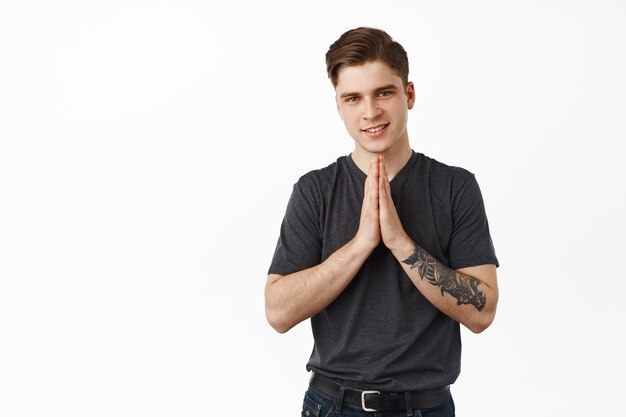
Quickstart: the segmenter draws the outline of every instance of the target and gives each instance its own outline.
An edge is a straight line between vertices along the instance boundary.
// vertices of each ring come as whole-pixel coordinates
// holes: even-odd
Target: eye
[[[348,103],[353,103],[358,101],[358,97],[354,96],[349,96],[351,97],[348,97],[344,100]]]
[[[392,92],[390,91],[380,91],[378,95],[382,97],[386,97],[392,94]]]

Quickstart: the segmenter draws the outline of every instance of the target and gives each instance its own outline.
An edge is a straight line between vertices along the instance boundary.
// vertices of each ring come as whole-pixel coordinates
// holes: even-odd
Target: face
[[[408,110],[413,107],[415,98],[414,87],[411,83],[405,88],[400,77],[385,63],[380,61],[376,61],[357,66],[351,66],[343,68],[339,71],[336,88],[336,100],[339,113],[349,133],[355,141],[355,154],[383,154],[391,156],[395,153],[409,148],[407,128]]]

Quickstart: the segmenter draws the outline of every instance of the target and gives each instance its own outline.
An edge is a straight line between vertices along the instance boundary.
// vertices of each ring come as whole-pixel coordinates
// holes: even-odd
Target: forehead
[[[392,84],[397,85],[400,89],[402,86],[402,80],[387,64],[381,61],[375,61],[356,66],[346,66],[341,68],[338,73],[336,92],[339,94],[346,91],[365,92],[372,91],[381,86]]]

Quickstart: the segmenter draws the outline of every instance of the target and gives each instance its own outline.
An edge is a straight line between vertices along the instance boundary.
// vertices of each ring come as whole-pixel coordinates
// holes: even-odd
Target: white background
[[[229,2],[218,6],[206,1],[0,1],[0,416],[145,416],[298,415],[308,376],[304,367],[313,346],[308,321],[279,336],[264,319],[263,292],[266,274],[292,184],[307,171],[327,165],[354,147],[335,111],[333,90],[325,75],[324,54],[331,43],[346,30],[363,25],[384,28],[407,49],[418,99],[408,121],[412,148],[446,163],[474,171],[481,186],[499,259],[500,305],[495,323],[480,336],[465,332],[462,373],[453,389],[459,416],[614,416],[620,414],[625,386],[624,295],[625,173],[622,167],[626,126],[626,4],[619,1],[372,1],[310,2]]]

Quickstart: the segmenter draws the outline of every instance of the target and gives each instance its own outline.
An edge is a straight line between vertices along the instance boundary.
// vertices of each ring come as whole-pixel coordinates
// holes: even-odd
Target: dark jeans
[[[333,417],[337,415],[335,411],[336,407],[333,399],[312,387],[309,387],[304,398],[301,417]],[[341,408],[340,416],[345,417],[407,417],[407,410],[385,411],[370,412],[364,411],[361,407],[344,402]],[[455,406],[449,390],[443,404],[435,408],[421,409],[417,409],[413,410],[413,417],[455,417]]]

